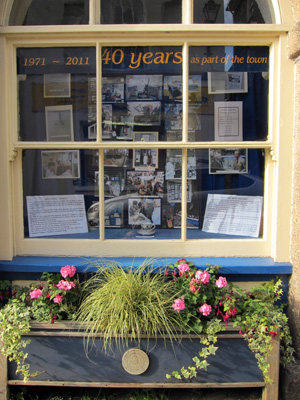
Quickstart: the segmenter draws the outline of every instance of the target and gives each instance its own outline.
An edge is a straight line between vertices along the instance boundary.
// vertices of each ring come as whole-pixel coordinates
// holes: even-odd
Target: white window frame
[[[119,25],[103,26],[99,25],[81,26],[6,27],[1,29],[0,49],[6,60],[0,63],[0,83],[4,90],[3,96],[0,100],[0,163],[4,177],[3,190],[4,196],[1,196],[0,213],[2,223],[6,223],[7,229],[1,229],[1,259],[10,259],[15,255],[63,256],[70,255],[74,256],[129,257],[134,256],[157,257],[184,256],[195,257],[271,257],[276,261],[289,261],[292,175],[287,173],[292,171],[292,163],[294,68],[293,62],[287,59],[286,52],[288,25],[192,25],[192,1],[183,1],[183,25]],[[183,99],[183,142],[157,142],[155,146],[145,143],[101,142],[98,123],[98,142],[70,142],[66,143],[28,142],[18,142],[18,114],[16,60],[16,52],[18,47],[42,47],[95,46],[97,53],[97,88],[101,87],[99,80],[101,76],[101,46],[129,46],[133,44],[142,46],[155,45],[174,45],[183,47],[183,89],[188,88],[188,46],[270,46],[269,133],[268,140],[264,142],[192,142],[187,143],[187,94]],[[23,238],[22,149],[99,149],[100,157],[99,173],[104,173],[103,152],[104,148],[132,148],[132,146],[162,148],[183,148],[183,188],[186,183],[187,149],[234,147],[245,148],[264,148],[266,153],[264,208],[264,231],[262,239],[212,239],[186,240],[186,212],[184,206],[182,212],[182,239],[164,240],[104,240],[104,215],[103,198],[100,204],[100,240]],[[91,0],[91,6],[95,12],[91,14],[91,21],[97,22],[97,1]],[[97,90],[97,105],[101,104],[101,91]],[[97,120],[101,122],[101,107],[98,105]],[[182,191],[182,204],[185,204],[186,192]],[[277,24],[278,22],[278,8],[274,7]],[[288,0],[282,0],[281,7],[287,4]],[[103,183],[100,179],[100,191],[103,191]]]

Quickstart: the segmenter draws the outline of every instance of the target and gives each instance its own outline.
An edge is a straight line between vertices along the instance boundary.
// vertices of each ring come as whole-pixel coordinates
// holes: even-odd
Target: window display
[[[253,237],[262,236],[261,217],[263,209],[265,154],[259,143],[267,140],[268,130],[268,47],[191,46],[189,52],[189,68],[185,94],[183,88],[182,67],[183,55],[181,47],[158,46],[148,47],[128,47],[102,48],[102,77],[96,77],[95,47],[80,48],[18,49],[18,80],[20,115],[20,140],[40,142],[39,149],[23,149],[24,225],[25,237],[101,238],[108,239],[181,239],[183,226],[187,239]],[[52,228],[40,228],[33,220],[35,208],[51,199],[53,211],[47,213]],[[73,204],[80,195],[79,215],[85,214],[86,226],[61,206],[62,199]],[[246,225],[242,222],[246,204],[254,212],[249,217],[254,223]],[[66,227],[64,231],[58,223],[59,211]],[[244,142],[256,142],[257,148],[247,148]],[[100,104],[97,104],[97,87],[101,87]],[[38,218],[38,225],[46,224],[46,219]],[[97,124],[97,115],[102,117],[101,125]],[[238,223],[228,222],[229,215]],[[53,143],[53,148],[48,149],[47,142]],[[240,223],[239,229],[231,228]]]

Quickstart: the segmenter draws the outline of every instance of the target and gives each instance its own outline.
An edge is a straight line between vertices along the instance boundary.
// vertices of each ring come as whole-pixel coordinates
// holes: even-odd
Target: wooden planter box
[[[279,359],[279,341],[274,339],[274,349],[269,361],[271,366],[270,376],[273,380],[273,385],[266,385],[253,353],[249,349],[247,343],[237,331],[227,329],[227,331],[218,335],[217,350],[216,355],[209,358],[209,366],[207,371],[198,371],[198,376],[190,381],[184,381],[173,378],[167,379],[165,374],[170,374],[175,370],[179,371],[182,366],[186,367],[193,364],[192,358],[197,355],[201,348],[200,339],[184,337],[180,344],[168,342],[164,344],[163,340],[143,339],[140,348],[144,353],[132,351],[123,356],[128,349],[120,350],[114,343],[113,350],[105,355],[102,349],[103,341],[100,334],[87,359],[83,342],[84,333],[69,323],[59,323],[51,324],[32,323],[32,330],[28,335],[32,341],[25,350],[28,354],[28,362],[32,372],[39,371],[43,373],[25,383],[20,376],[15,375],[15,365],[7,362],[5,358],[0,359],[0,398],[4,400],[9,399],[9,387],[14,385],[41,386],[95,387],[158,388],[224,388],[247,387],[261,387],[263,392],[263,400],[278,400]],[[129,350],[138,347],[132,340],[129,344]],[[145,372],[140,373],[141,366],[146,368]]]

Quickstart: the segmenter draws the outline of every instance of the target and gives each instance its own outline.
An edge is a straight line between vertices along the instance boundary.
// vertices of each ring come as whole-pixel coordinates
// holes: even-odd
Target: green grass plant
[[[80,306],[76,319],[80,322],[85,324],[87,339],[86,344],[95,340],[95,335],[101,333],[104,339],[104,350],[110,348],[112,341],[116,341],[119,347],[122,344],[127,346],[130,339],[138,341],[138,346],[141,339],[144,335],[148,338],[152,337],[156,338],[160,335],[166,339],[168,337],[172,340],[179,338],[178,317],[172,308],[172,304],[176,296],[173,282],[167,279],[163,273],[153,273],[155,261],[149,258],[143,264],[136,268],[131,267],[127,268],[119,264],[111,262],[97,263],[97,272],[84,284],[83,293],[87,294]]]

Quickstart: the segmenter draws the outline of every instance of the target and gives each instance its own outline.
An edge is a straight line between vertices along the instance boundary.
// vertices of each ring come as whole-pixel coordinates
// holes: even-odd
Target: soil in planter
[[[177,389],[170,389],[166,390],[158,389],[149,390],[141,389],[91,389],[75,388],[63,388],[41,387],[37,388],[31,387],[11,387],[11,393],[10,400],[199,400],[261,400],[262,392],[260,388],[234,389],[203,389],[199,390]]]

